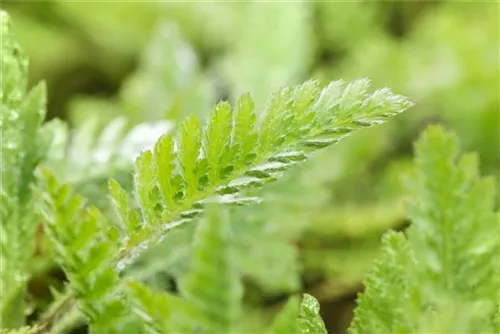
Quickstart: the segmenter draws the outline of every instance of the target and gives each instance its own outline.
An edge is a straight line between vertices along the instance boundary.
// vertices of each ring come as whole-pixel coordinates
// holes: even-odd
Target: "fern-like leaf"
[[[101,131],[99,121],[97,117],[93,117],[88,119],[85,123],[78,128],[70,131],[67,124],[58,119],[52,120],[44,125],[47,131],[52,134],[52,140],[46,165],[50,167],[59,177],[62,181],[80,186],[85,183],[92,183],[96,180],[104,179],[114,174],[113,170],[130,168],[125,162],[120,152],[120,145],[125,136],[126,122],[125,118],[118,118],[114,120]],[[130,165],[130,161],[126,162]]]
[[[416,144],[416,174],[409,183],[414,195],[414,200],[409,207],[409,215],[413,224],[409,229],[407,240],[403,234],[391,232],[384,237],[382,256],[365,282],[366,290],[359,298],[355,317],[349,333],[428,332],[472,332],[495,333],[495,314],[498,310],[500,283],[500,238],[500,220],[494,210],[494,181],[490,178],[481,178],[478,173],[478,163],[475,155],[459,155],[458,141],[455,136],[439,127],[430,127]]]
[[[61,264],[71,284],[71,289],[78,299],[80,308],[90,321],[92,333],[122,333],[126,330],[139,330],[136,319],[129,315],[130,310],[127,302],[123,294],[122,283],[116,270],[110,262],[118,251],[115,231],[96,207],[86,207],[83,197],[72,194],[71,188],[67,185],[61,185],[48,169],[40,168],[38,178],[40,182],[39,197],[44,198],[40,210],[43,214],[47,234],[52,242],[57,261]],[[64,295],[63,299],[71,298],[71,295]]]
[[[120,268],[132,260],[153,242],[161,240],[165,231],[188,221],[201,213],[204,205],[211,202],[245,205],[260,200],[253,197],[242,197],[242,191],[247,188],[258,187],[278,179],[285,170],[307,159],[310,153],[335,143],[358,129],[382,123],[388,118],[408,108],[411,104],[406,98],[393,94],[387,89],[378,90],[373,93],[368,92],[369,80],[363,79],[346,84],[338,80],[321,89],[317,81],[308,81],[300,86],[283,88],[271,97],[259,122],[253,122],[256,117],[250,97],[246,94],[237,102],[238,110],[232,113],[229,105],[224,102],[217,105],[204,126],[192,116],[184,120],[175,139],[165,138],[160,141],[170,142],[166,145],[159,143],[154,154],[144,152],[136,164],[135,191],[142,214],[142,224],[139,230],[131,231],[122,245],[122,250],[119,258]],[[167,166],[161,171],[160,166]]]
[[[232,259],[232,253],[229,226],[229,222],[223,211],[212,208],[200,222],[195,239],[192,265],[188,274],[180,279],[180,287],[181,297],[174,296],[167,293],[155,293],[139,283],[131,281],[128,285],[136,311],[155,333],[169,333],[173,332],[192,333],[233,333],[239,320],[242,294],[242,287],[239,274]]]
[[[77,192],[83,195],[101,208],[105,208],[107,203],[106,192],[106,183],[109,177],[114,177],[129,184],[130,175],[133,170],[133,162],[143,150],[152,148],[157,139],[162,135],[170,131],[173,126],[171,122],[163,121],[152,124],[142,123],[134,127],[127,132],[127,120],[123,117],[114,118],[103,130],[97,117],[90,117],[80,127],[70,130],[67,124],[58,119],[53,120],[43,125],[43,129],[51,135],[52,139],[47,158],[43,165],[50,167],[57,175],[60,181],[72,184]]]
[[[211,209],[200,223],[198,227],[194,243],[192,266],[190,272],[180,280],[180,289],[182,294],[194,309],[197,316],[191,320],[195,332],[200,331],[204,333],[234,333],[240,314],[240,303],[242,296],[242,287],[239,274],[232,257],[229,224],[228,218],[222,210]]]
[[[34,182],[34,169],[45,155],[48,145],[48,136],[40,129],[45,113],[46,98],[45,83],[40,83],[29,92],[27,85],[27,61],[13,37],[8,16],[4,11],[0,11],[1,45],[1,71],[0,122],[1,141],[0,145],[1,177],[0,200],[1,204],[0,241],[0,295],[0,327],[9,328],[24,325],[24,302],[27,282],[29,278],[28,260],[34,254],[35,246],[34,233],[40,219],[33,209],[33,205],[36,201],[31,189]]]
[[[139,283],[130,281],[128,285],[136,312],[149,326],[155,333],[165,334],[173,332],[192,333],[238,333],[239,327],[242,292],[241,277],[233,257],[233,243],[230,237],[229,222],[224,211],[211,207],[198,225],[194,244],[192,264],[188,273],[180,279],[180,286],[181,298],[165,293],[156,293]],[[298,297],[292,297],[278,315],[267,333],[274,334],[325,334],[326,330],[323,322],[319,314],[319,303],[314,297],[305,294],[300,302]]]
[[[113,180],[109,183],[111,199],[119,219],[111,225],[96,208],[84,209],[81,199],[69,195],[69,187],[60,185],[50,173],[42,171],[39,179],[44,185],[39,194],[45,201],[44,211],[49,236],[56,248],[59,262],[66,272],[81,303],[81,308],[90,319],[93,330],[118,332],[127,326],[135,326],[137,317],[129,317],[130,306],[123,296],[123,285],[117,274],[153,243],[162,239],[171,229],[190,221],[202,213],[205,205],[210,202],[245,205],[261,199],[241,195],[246,188],[259,187],[280,177],[283,171],[305,160],[310,153],[334,143],[358,129],[379,123],[410,106],[410,102],[384,89],[371,94],[367,92],[368,80],[359,80],[348,84],[335,82],[321,90],[317,81],[310,81],[296,87],[285,88],[273,95],[259,122],[241,123],[256,118],[250,98],[246,95],[240,100],[238,113],[233,113],[227,103],[218,104],[204,126],[193,116],[186,118],[181,124],[176,137],[167,136],[160,139],[154,149],[145,151],[136,159],[134,179],[134,196],[130,196]],[[203,298],[216,297],[192,291],[197,285],[189,282],[199,280],[205,274],[202,266],[183,284],[186,296],[198,313],[200,326],[206,326],[208,331],[230,328],[236,291],[218,296],[226,313],[221,314],[207,308]],[[204,247],[208,241],[214,242],[208,233],[207,239],[200,237],[199,253],[194,257],[201,259],[206,257]],[[249,136],[241,135],[241,129],[248,131]],[[210,322],[213,315],[215,323]]]

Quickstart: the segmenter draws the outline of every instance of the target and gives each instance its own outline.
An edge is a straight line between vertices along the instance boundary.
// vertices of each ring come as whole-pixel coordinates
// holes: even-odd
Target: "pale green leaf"
[[[0,146],[1,181],[0,194],[1,207],[0,228],[0,261],[2,265],[0,272],[0,327],[10,328],[25,325],[25,301],[27,286],[30,275],[29,260],[35,249],[35,240],[33,236],[40,221],[34,207],[38,199],[33,195],[32,188],[34,184],[34,170],[46,155],[49,137],[39,128],[45,116],[46,90],[44,82],[37,85],[30,91],[27,90],[27,69],[28,63],[12,33],[9,16],[2,10],[0,14],[0,30],[1,56],[0,66],[1,78],[0,107],[0,131],[1,135]]]
[[[416,144],[415,174],[408,178],[408,185],[414,195],[407,211],[413,224],[407,232],[407,239],[401,234],[389,234],[384,238],[383,255],[365,281],[366,291],[358,298],[358,309],[349,333],[455,332],[460,331],[488,333],[495,333],[494,315],[497,311],[500,287],[500,265],[490,265],[499,262],[500,240],[497,236],[500,232],[500,222],[494,210],[494,181],[490,178],[480,178],[478,170],[478,161],[475,155],[459,155],[458,141],[455,135],[438,126],[430,126]]]
[[[221,102],[215,106],[210,118],[207,123],[207,128],[204,132],[205,138],[205,143],[204,148],[208,166],[208,182],[213,183],[217,183],[220,179],[221,167],[225,166],[221,163],[221,159],[224,153],[227,152],[230,144],[232,125],[232,113],[230,104],[226,102]]]
[[[320,306],[318,301],[312,296],[308,294],[304,294],[300,306],[299,317],[298,321],[301,333],[304,334],[326,334],[327,332],[323,321],[319,313]]]
[[[176,155],[174,151],[174,143],[173,138],[169,135],[161,137],[157,142],[154,149],[154,156],[156,167],[156,174],[158,178],[158,184],[162,197],[164,201],[166,210],[172,210],[174,206],[174,198],[175,194],[171,178],[175,168],[175,163]]]
[[[239,166],[243,166],[247,160],[251,159],[251,155],[254,154],[258,138],[255,127],[256,125],[256,116],[253,101],[249,94],[243,94],[237,102],[237,108],[235,118],[233,140],[232,144],[234,148],[234,154],[238,154],[240,161]]]
[[[298,320],[300,305],[300,301],[298,297],[294,296],[289,299],[284,307],[276,316],[272,324],[267,333],[272,334],[297,334],[301,333],[301,329],[299,326]]]
[[[242,296],[242,284],[232,254],[231,237],[227,215],[219,210],[213,208],[207,212],[206,217],[199,223],[194,242],[192,265],[188,274],[180,280],[180,289],[182,294],[198,313],[198,319],[192,319],[194,327],[206,333],[230,333],[235,331],[240,313],[240,304]]]
[[[70,187],[59,183],[48,169],[40,169],[38,176],[40,187],[37,191],[43,200],[40,210],[43,214],[47,235],[51,241],[57,262],[61,265],[67,276],[73,293],[79,301],[79,307],[89,320],[91,325],[91,332],[119,333],[132,326],[136,326],[136,319],[130,316],[130,311],[126,301],[122,296],[122,285],[113,261],[118,251],[118,245],[108,238],[107,232],[110,228],[110,224],[96,207],[86,207],[83,198],[73,195]],[[63,296],[69,299],[72,294]]]
[[[174,295],[166,292],[155,292],[151,290],[146,286],[138,282],[128,280],[127,285],[131,297],[134,310],[140,318],[149,325],[151,329],[157,333],[178,333],[187,331],[192,327],[187,322],[189,322],[188,318],[180,318],[182,310],[185,314],[189,314],[189,306],[185,301]]]
[[[181,123],[173,144],[177,157],[176,165],[159,170],[157,166],[147,167],[150,161],[145,152],[136,164],[136,175],[148,175],[143,184],[137,179],[134,190],[148,226],[142,231],[131,232],[128,244],[123,246],[118,262],[131,262],[133,254],[137,256],[152,243],[163,239],[166,232],[191,220],[201,214],[205,204],[212,203],[247,205],[261,202],[261,198],[254,196],[245,197],[242,193],[243,189],[259,187],[279,179],[284,171],[306,160],[310,153],[335,143],[356,130],[384,122],[389,117],[410,107],[411,103],[401,96],[386,94],[383,100],[377,97],[378,91],[372,94],[367,92],[368,80],[360,79],[345,86],[333,84],[321,89],[318,81],[309,81],[297,86],[284,88],[272,95],[258,124],[254,125],[253,103],[249,96],[242,97],[234,114],[227,103],[217,105],[203,128],[194,116],[190,116]],[[166,184],[170,185],[173,196],[174,206],[161,193]],[[330,99],[330,95],[338,96],[338,100]],[[350,110],[339,110],[339,106],[344,106]],[[141,201],[149,203],[146,209]],[[379,101],[375,105],[369,101],[375,100]]]
[[[154,192],[156,189],[156,174],[153,161],[153,155],[151,151],[145,151],[139,155],[135,163],[136,171],[134,179],[134,183],[137,197],[137,201],[141,207],[143,216],[145,220],[145,224],[155,224],[155,212],[156,200],[154,196]]]
[[[183,172],[184,180],[186,184],[186,196],[192,196],[198,189],[198,180],[196,175],[197,160],[200,154],[201,146],[201,128],[199,122],[195,117],[191,115],[182,122],[180,126],[180,148],[179,159]]]

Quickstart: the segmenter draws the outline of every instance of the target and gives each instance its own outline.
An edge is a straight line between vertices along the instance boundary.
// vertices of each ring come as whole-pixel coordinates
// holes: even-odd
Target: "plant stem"
[[[68,310],[76,309],[76,302],[75,297],[73,292],[68,288],[68,290],[57,298],[56,299],[49,308],[40,318],[36,326],[37,329],[36,334],[40,334],[49,333],[55,322],[59,319],[66,319],[67,314],[69,313]]]

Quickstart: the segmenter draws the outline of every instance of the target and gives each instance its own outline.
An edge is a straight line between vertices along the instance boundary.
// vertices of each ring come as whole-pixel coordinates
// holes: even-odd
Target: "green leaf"
[[[107,237],[111,227],[107,220],[96,207],[86,207],[83,198],[73,195],[70,187],[59,183],[48,169],[40,168],[38,175],[40,186],[37,190],[39,197],[43,199],[40,210],[43,214],[47,235],[52,243],[56,259],[63,269],[71,284],[71,289],[80,302],[79,307],[89,320],[92,332],[120,333],[132,326],[137,326],[136,318],[132,317],[127,302],[123,297],[122,284],[113,261],[119,250],[118,245]]]
[[[411,317],[416,315],[412,312],[411,303],[407,299],[412,297],[412,291],[409,283],[411,278],[406,266],[407,262],[414,262],[414,254],[407,243],[403,234],[389,231],[383,238],[382,254],[380,259],[375,263],[371,272],[364,281],[366,291],[358,296],[358,307],[355,312],[355,317],[351,326],[350,333],[362,333],[371,332],[375,333],[398,332],[412,332],[416,329],[411,325]]]
[[[298,319],[300,305],[300,301],[298,297],[294,296],[289,299],[284,307],[278,314],[275,318],[271,326],[268,331],[269,334],[297,334],[302,332],[299,326]]]
[[[494,209],[495,186],[493,178],[480,178],[478,168],[478,160],[476,155],[459,155],[458,141],[455,136],[438,127],[430,127],[416,145],[417,182],[411,182],[410,187],[416,197],[409,207],[409,214],[414,222],[409,234],[409,240],[415,248],[416,258],[422,265],[420,269],[435,283],[437,291],[426,291],[430,297],[444,288],[449,294],[467,299],[489,299],[492,291],[497,291],[500,281],[496,278],[500,270],[499,266],[484,265],[499,258],[500,241],[491,235],[500,232],[500,223]]]
[[[153,150],[146,150],[136,159],[134,193],[138,208],[134,207],[120,187],[111,181],[110,186],[117,213],[126,224],[112,225],[97,210],[80,208],[78,202],[67,201],[70,191],[69,187],[59,185],[53,176],[43,172],[45,205],[44,212],[50,228],[49,235],[57,250],[59,262],[65,270],[85,313],[91,320],[93,331],[117,331],[128,324],[137,324],[137,317],[128,317],[129,309],[118,274],[154,243],[161,241],[170,230],[194,219],[203,213],[205,205],[211,203],[246,205],[262,201],[259,197],[245,197],[240,194],[249,187],[260,187],[281,177],[282,172],[306,160],[311,153],[336,142],[355,130],[380,123],[388,117],[409,107],[411,103],[402,97],[390,95],[374,106],[369,103],[379,92],[371,93],[366,92],[367,80],[358,80],[346,86],[330,85],[321,90],[317,81],[309,81],[299,86],[285,88],[274,94],[257,126],[240,124],[247,119],[253,120],[252,101],[243,97],[240,110],[248,116],[240,117],[239,111],[233,114],[228,103],[218,104],[204,127],[194,116],[190,116],[181,123],[175,140],[162,138]],[[181,283],[181,290],[192,307],[190,316],[197,325],[209,332],[225,332],[234,330],[241,296],[239,276],[229,256],[227,223],[211,214],[200,227],[195,244],[193,270]],[[320,327],[312,302],[306,297],[307,306],[303,310],[304,326],[310,326],[315,330]],[[85,234],[76,251],[70,244],[76,232]],[[256,134],[246,138],[240,133],[240,129],[247,129]],[[89,297],[93,288],[102,299]],[[116,230],[125,229],[117,242]],[[199,282],[208,282],[212,289],[206,289]],[[329,99],[330,94],[339,96],[339,100]],[[353,110],[337,110],[340,105]],[[84,228],[81,223],[91,224]]]
[[[0,198],[1,205],[0,236],[0,261],[2,265],[0,276],[0,327],[8,328],[23,326],[25,319],[25,302],[27,283],[30,278],[29,260],[35,250],[35,231],[40,221],[34,207],[38,199],[33,195],[32,188],[34,184],[34,170],[46,154],[48,146],[48,136],[39,128],[45,116],[46,90],[44,82],[35,86],[31,91],[27,91],[28,63],[14,37],[11,30],[10,19],[4,11],[0,11],[1,54],[0,131],[1,135],[0,148],[1,179]]]
[[[156,185],[156,175],[153,160],[153,155],[151,151],[145,151],[139,155],[139,156],[136,160],[135,166],[136,172],[134,180],[135,189],[136,189],[137,200],[142,210],[142,214],[145,219],[144,224],[155,224],[155,207],[157,202],[154,196],[154,192]]]
[[[44,124],[43,128],[52,138],[47,158],[43,165],[51,168],[62,182],[72,183],[76,190],[102,209],[107,208],[106,186],[108,177],[119,177],[126,180],[133,169],[132,160],[126,158],[122,152],[122,142],[124,138],[126,122],[122,116],[113,120],[101,130],[101,121],[96,117],[86,119],[85,123],[76,129],[69,129],[67,124],[57,118]],[[127,174],[127,178],[123,178],[123,174]]]
[[[186,323],[187,319],[179,318],[179,313],[182,311],[189,315],[189,305],[183,300],[176,296],[166,292],[156,292],[152,291],[146,286],[138,282],[128,280],[127,285],[131,297],[135,312],[146,322],[151,329],[158,333],[184,333],[188,331],[190,326]]]
[[[180,163],[183,172],[184,180],[186,184],[186,196],[189,197],[193,195],[198,189],[198,182],[196,170],[197,164],[197,160],[200,154],[201,146],[201,128],[199,122],[195,117],[191,115],[182,122],[180,126],[181,131],[180,134],[180,151],[179,155]]]
[[[301,333],[306,334],[326,334],[327,332],[323,321],[319,313],[319,303],[312,295],[304,294],[300,305],[299,318],[298,320]]]
[[[240,304],[243,292],[239,274],[232,257],[232,247],[230,239],[229,221],[225,212],[212,208],[200,222],[196,234],[193,249],[193,257],[190,272],[180,280],[180,290],[182,294],[197,312],[197,319],[192,319],[194,327],[206,333],[228,333],[235,332],[238,319],[240,315]]]
[[[102,209],[107,212],[108,206],[106,199],[107,179],[111,177],[126,183],[124,188],[130,188],[132,181],[131,175],[134,169],[133,163],[143,150],[152,148],[157,139],[162,135],[169,131],[172,126],[171,122],[165,121],[152,124],[143,123],[133,127],[130,131],[126,132],[127,120],[123,117],[117,117],[104,127],[100,118],[95,117],[87,119],[80,127],[69,130],[67,124],[57,119],[52,120],[44,125],[43,129],[52,136],[52,140],[48,158],[44,164],[52,169],[58,176],[59,180],[73,184],[76,190]]]
[[[247,161],[251,159],[253,154],[254,154],[258,138],[255,127],[256,125],[256,116],[253,101],[249,94],[243,94],[237,102],[237,109],[235,117],[233,140],[232,144],[234,148],[234,154],[237,154],[240,159],[239,167],[244,166]]]
[[[365,281],[366,291],[359,298],[355,317],[349,333],[426,332],[455,332],[459,331],[489,333],[495,332],[494,316],[499,304],[498,292],[500,288],[500,265],[491,265],[500,263],[500,241],[497,237],[500,232],[500,222],[494,208],[494,183],[492,179],[479,177],[476,155],[459,155],[458,141],[455,135],[435,126],[430,126],[416,144],[415,175],[408,179],[408,185],[414,196],[407,210],[413,225],[407,231],[407,239],[401,234],[390,233],[384,238],[383,255]]]
[[[207,128],[204,133],[205,137],[205,143],[204,148],[208,166],[208,182],[213,184],[219,182],[220,178],[221,168],[225,166],[221,162],[224,153],[228,151],[231,139],[232,123],[232,113],[230,104],[226,102],[222,102],[216,105],[207,124]]]
[[[389,117],[410,107],[411,103],[403,97],[390,94],[387,89],[377,91],[372,94],[367,91],[369,80],[361,79],[346,85],[342,83],[333,83],[322,89],[317,81],[309,81],[301,85],[282,89],[272,96],[259,122],[254,122],[253,102],[248,95],[239,99],[237,113],[232,113],[229,104],[221,103],[216,106],[203,128],[194,116],[190,116],[181,123],[175,141],[167,145],[176,148],[176,166],[165,162],[167,168],[159,170],[155,159],[150,159],[148,153],[144,153],[136,164],[136,175],[148,175],[144,181],[137,180],[134,191],[139,201],[144,221],[149,222],[143,231],[129,231],[129,242],[122,247],[121,254],[117,262],[129,263],[151,244],[161,240],[169,230],[190,221],[202,213],[204,204],[211,203],[246,205],[261,202],[260,197],[242,197],[240,193],[246,188],[259,187],[279,179],[284,171],[306,160],[310,153],[335,143],[356,130],[384,122]],[[161,194],[166,185],[170,185],[175,205]],[[174,155],[169,147],[166,161],[173,161]],[[158,147],[156,157],[160,156]]]
[[[119,183],[113,179],[109,179],[108,186],[111,200],[116,214],[119,219],[120,224],[118,225],[120,233],[125,234],[129,230],[133,230],[137,227],[129,225],[129,217],[130,213],[129,206],[129,200],[128,195],[125,190],[121,187]]]
[[[175,168],[175,163],[176,155],[174,151],[174,141],[171,135],[167,135],[161,137],[156,144],[154,150],[154,155],[156,167],[156,174],[158,178],[158,185],[165,204],[165,210],[173,210],[174,206],[174,198],[175,194],[171,178]]]
[[[21,146],[20,149],[25,152],[21,156],[20,162],[21,168],[19,178],[24,181],[20,184],[19,193],[19,197],[21,202],[25,201],[29,197],[30,191],[29,186],[33,181],[34,178],[33,171],[44,155],[47,148],[47,140],[40,131],[40,126],[43,121],[45,115],[46,97],[46,87],[44,82],[41,82],[30,91],[22,107],[24,111],[24,122]],[[33,142],[37,139],[42,142]]]

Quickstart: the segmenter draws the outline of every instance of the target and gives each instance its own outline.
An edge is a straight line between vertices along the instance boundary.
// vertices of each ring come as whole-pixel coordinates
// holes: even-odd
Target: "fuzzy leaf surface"
[[[438,126],[430,126],[415,145],[416,153],[415,162],[416,172],[407,182],[414,196],[407,210],[413,225],[407,231],[407,237],[400,233],[391,232],[384,237],[382,256],[365,282],[366,290],[359,298],[355,317],[349,333],[466,332],[497,333],[498,327],[495,318],[500,300],[500,238],[500,222],[498,212],[494,212],[495,185],[493,179],[479,176],[477,156],[469,154],[460,154],[458,141],[455,135]]]

